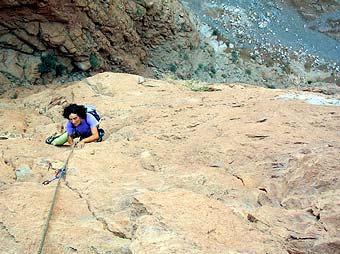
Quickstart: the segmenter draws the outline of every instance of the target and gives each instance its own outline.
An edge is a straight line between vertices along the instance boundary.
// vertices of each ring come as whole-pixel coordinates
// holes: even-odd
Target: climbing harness
[[[65,177],[68,163],[71,156],[77,143],[76,141],[72,147],[72,148],[63,167],[60,169],[56,170],[56,173],[54,178],[49,180],[45,180],[42,184],[47,185],[53,181],[57,179],[59,179],[58,180],[53,197],[52,201],[44,227],[42,234],[41,240],[40,240],[37,254],[41,254],[43,249],[44,243],[47,233],[50,220],[52,216],[53,211],[57,195],[58,190],[60,185],[60,180]]]

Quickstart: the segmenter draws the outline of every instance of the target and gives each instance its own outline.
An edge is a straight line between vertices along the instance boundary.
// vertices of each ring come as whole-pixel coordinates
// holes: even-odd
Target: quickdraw
[[[42,182],[43,185],[47,185],[53,181],[57,179],[61,178],[65,175],[66,171],[65,168],[60,168],[62,169],[59,169],[55,171],[55,175],[54,178],[50,179],[51,180],[46,180]]]

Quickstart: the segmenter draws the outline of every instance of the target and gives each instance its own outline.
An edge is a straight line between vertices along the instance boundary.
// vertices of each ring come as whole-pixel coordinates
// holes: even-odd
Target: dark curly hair
[[[83,119],[86,119],[86,114],[87,110],[86,109],[83,105],[71,104],[64,108],[63,115],[64,118],[69,119],[70,114],[76,114]]]

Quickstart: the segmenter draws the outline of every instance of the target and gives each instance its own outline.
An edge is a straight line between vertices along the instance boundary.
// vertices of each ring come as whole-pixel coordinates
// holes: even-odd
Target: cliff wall
[[[49,81],[56,76],[61,76],[66,73],[83,72],[94,70],[110,70],[134,73],[148,74],[146,66],[149,49],[161,46],[163,42],[172,40],[196,43],[198,39],[187,14],[177,0],[136,1],[126,0],[114,1],[66,0],[57,1],[53,0],[40,1],[32,0],[20,0],[14,1],[6,0],[0,2],[0,59],[0,84],[12,84],[39,83],[43,80]],[[190,43],[183,43],[184,47]]]

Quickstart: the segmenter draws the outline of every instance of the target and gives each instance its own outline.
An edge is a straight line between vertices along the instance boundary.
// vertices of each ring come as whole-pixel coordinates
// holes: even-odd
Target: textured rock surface
[[[102,71],[111,71],[140,74],[148,77],[161,78],[169,74],[181,79],[195,79],[210,82],[239,82],[277,88],[296,86],[318,87],[325,85],[340,86],[338,54],[339,42],[339,1],[265,1],[217,0],[211,3],[207,1],[161,0],[150,1],[114,0],[100,1],[78,0],[47,1],[5,0],[0,2],[0,94],[16,85],[39,84],[46,84],[52,81],[63,83],[78,80]],[[184,4],[191,3],[193,8],[184,9],[180,2]],[[301,19],[300,14],[306,19]]]
[[[190,61],[194,63],[192,71],[193,77],[189,76],[185,79],[194,78],[210,82],[219,81],[231,83],[236,82],[279,88],[285,88],[289,86],[302,86],[313,87],[332,83],[336,86],[340,86],[339,79],[340,67],[339,63],[340,55],[340,41],[335,40],[339,35],[338,22],[340,15],[340,3],[325,1],[297,1],[293,2],[277,0],[272,1],[258,0],[216,0],[212,2],[201,0],[182,0],[189,13],[193,14],[198,25],[197,29],[202,37],[202,41],[207,42],[214,50],[204,57],[194,57],[189,53]],[[317,7],[321,8],[325,6],[323,13],[316,11],[317,15],[313,21],[302,18],[300,9],[304,7],[311,12]],[[181,71],[182,66],[191,66],[189,65],[178,64],[177,73]],[[169,58],[167,62],[173,62]],[[210,60],[211,56],[214,61]]]
[[[13,1],[6,0],[0,2],[0,45],[1,49],[0,58],[0,80],[4,82],[6,78],[15,83],[40,83],[39,65],[41,61],[41,55],[57,55],[56,62],[58,67],[51,68],[45,67],[50,73],[59,75],[62,70],[75,70],[85,71],[92,69],[114,70],[135,73],[147,73],[145,66],[149,49],[159,47],[164,41],[185,41],[189,40],[193,43],[197,42],[197,37],[188,18],[187,14],[177,0],[163,1],[134,1],[130,0],[110,1],[68,0],[56,1],[52,0],[44,1],[27,1],[23,0]]]
[[[339,28],[340,24],[340,15],[339,17],[340,9],[340,2],[336,0],[327,0],[319,1],[305,0],[301,1],[295,0],[289,0],[288,3],[299,11],[299,12],[306,20],[311,21],[311,27],[317,31],[324,33],[334,38],[339,41],[340,39],[340,32]]]
[[[94,104],[102,116],[101,126],[106,130],[105,142],[88,144],[82,149],[76,149],[69,163],[66,180],[62,180],[43,253],[131,253],[135,254],[186,253],[260,254],[267,253],[321,253],[340,254],[339,195],[340,107],[311,105],[304,102],[279,100],[277,96],[288,92],[283,90],[273,90],[236,84],[209,86],[211,92],[193,92],[187,82],[169,82],[144,79],[138,76],[109,73],[103,73],[82,81],[62,86],[38,86],[31,90],[19,89],[6,93],[0,100],[0,146],[1,152],[0,169],[0,253],[36,253],[56,182],[44,187],[40,182],[53,176],[54,170],[62,167],[70,151],[68,147],[54,147],[43,143],[47,136],[60,130],[64,123],[60,113],[65,105],[72,102]]]

